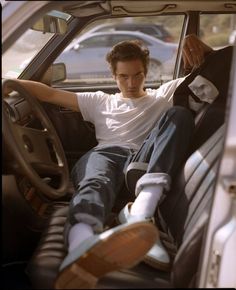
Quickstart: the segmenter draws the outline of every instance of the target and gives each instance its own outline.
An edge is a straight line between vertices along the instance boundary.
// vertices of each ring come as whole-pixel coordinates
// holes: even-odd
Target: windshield
[[[35,57],[37,54],[54,35],[55,34],[49,33],[44,33],[30,29],[28,29],[7,51],[3,54],[2,59],[2,78],[17,78],[23,70],[29,63],[31,59]]]

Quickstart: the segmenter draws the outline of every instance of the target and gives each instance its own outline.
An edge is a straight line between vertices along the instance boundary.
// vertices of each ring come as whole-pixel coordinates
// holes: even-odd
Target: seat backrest
[[[198,112],[201,107],[206,103],[211,103],[215,101],[220,102],[225,102],[227,97],[230,76],[233,50],[233,46],[229,46],[218,50],[213,51],[206,57],[204,62],[190,74],[186,77],[182,83],[178,86],[174,93],[173,98],[173,104],[186,107],[192,110],[194,114]]]
[[[173,190],[169,191],[165,198],[159,206],[158,217],[160,224],[160,228],[164,231],[168,238],[166,240],[172,243],[178,252],[174,260],[174,262],[172,274],[175,286],[188,287],[190,282],[189,270],[196,274],[200,248],[203,235],[203,229],[206,224],[212,202],[215,183],[220,157],[222,151],[223,145],[225,126],[223,125],[213,134],[214,135],[189,157],[183,168],[173,182],[172,186]]]
[[[193,113],[195,117],[195,124],[196,126],[191,147],[190,148],[188,156],[189,156],[203,144],[224,122],[226,104],[227,100],[230,75],[233,50],[233,46],[228,46],[214,51],[207,56],[205,62],[186,77],[184,81],[179,85],[174,94],[173,99],[174,105],[183,106],[189,108]]]
[[[211,200],[214,182],[220,153],[223,147],[223,140],[224,126],[223,124],[212,137],[190,156],[182,169],[176,177],[172,185],[173,190],[170,190],[159,207],[159,218],[161,218],[162,222],[161,226],[164,228],[165,232],[169,232],[172,236],[177,245],[181,244],[183,238],[187,233],[188,228],[191,228],[191,223],[195,224],[193,220],[197,220],[207,206],[209,201]]]
[[[215,133],[218,128],[223,124],[225,120],[226,102],[219,102],[217,101],[212,104],[205,104],[204,106],[198,113],[195,117],[195,128],[193,136],[193,140],[189,149],[188,156],[189,156],[195,151]]]

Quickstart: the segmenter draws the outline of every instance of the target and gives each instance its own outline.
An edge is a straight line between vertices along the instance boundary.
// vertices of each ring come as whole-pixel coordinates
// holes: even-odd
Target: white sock
[[[69,252],[76,248],[76,247],[86,239],[94,234],[94,232],[92,228],[89,224],[81,223],[79,223],[72,226],[69,232],[68,239],[69,246],[68,249]]]
[[[148,218],[153,216],[156,209],[156,207],[161,196],[163,191],[163,186],[159,185],[155,185],[151,186],[147,186],[142,190],[141,191],[135,200],[131,208],[131,215],[143,215]]]

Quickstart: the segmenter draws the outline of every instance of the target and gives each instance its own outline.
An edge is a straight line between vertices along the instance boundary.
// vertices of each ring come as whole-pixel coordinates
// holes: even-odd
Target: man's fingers
[[[9,86],[5,86],[3,93],[3,96],[6,97],[13,91],[13,89],[8,87]]]
[[[183,50],[183,52],[184,56],[192,67],[197,67],[201,65],[201,64],[204,60],[205,48],[205,44],[198,39],[195,35],[190,35],[185,38],[185,40]]]
[[[190,67],[193,67],[194,64],[192,59],[190,53],[187,53],[186,50],[183,50],[183,54],[184,68],[187,69]]]

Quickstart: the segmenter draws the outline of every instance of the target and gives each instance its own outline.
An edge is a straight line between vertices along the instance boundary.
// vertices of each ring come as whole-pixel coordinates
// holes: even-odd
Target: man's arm
[[[31,95],[44,102],[46,102],[54,104],[65,107],[74,111],[79,111],[79,106],[77,100],[76,94],[71,92],[66,91],[53,88],[50,87],[42,83],[33,81],[25,80],[18,80],[18,79],[14,81],[16,81],[26,89]],[[8,94],[11,90],[7,91],[9,92],[5,92],[3,93]]]
[[[184,68],[185,70],[190,72],[192,69],[196,68],[202,64],[204,60],[206,55],[213,51],[213,49],[200,40],[196,35],[192,34],[185,36],[183,47],[183,54]]]

